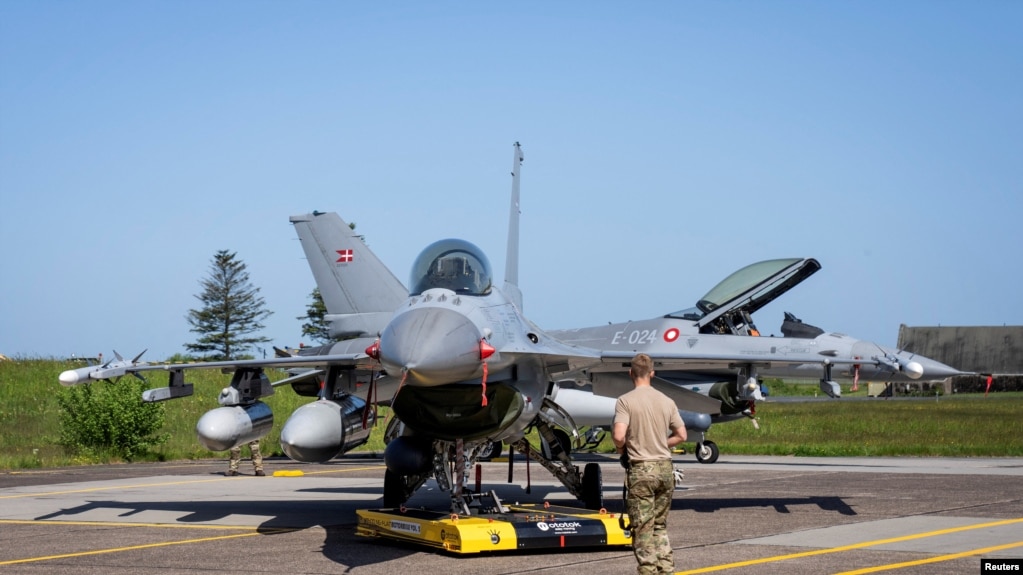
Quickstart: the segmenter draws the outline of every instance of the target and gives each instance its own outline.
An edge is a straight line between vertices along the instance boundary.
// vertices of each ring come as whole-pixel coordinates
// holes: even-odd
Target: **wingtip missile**
[[[920,361],[904,359],[895,355],[886,354],[885,356],[876,356],[873,358],[877,363],[893,373],[901,373],[910,379],[916,380],[921,378],[925,374],[925,369]]]
[[[98,380],[109,379],[124,376],[127,372],[127,368],[139,365],[138,359],[146,352],[144,351],[130,361],[124,359],[114,350],[115,360],[111,360],[99,366],[90,366],[64,371],[57,377],[63,386],[72,386],[86,383],[92,380]]]
[[[72,386],[84,383],[90,380],[89,373],[95,369],[93,366],[63,371],[59,376],[59,380],[62,385],[67,386]]]
[[[66,386],[72,386],[87,383],[92,380],[101,380],[124,376],[129,365],[127,362],[118,362],[115,364],[107,364],[101,367],[91,366],[64,371],[59,376],[60,383]]]

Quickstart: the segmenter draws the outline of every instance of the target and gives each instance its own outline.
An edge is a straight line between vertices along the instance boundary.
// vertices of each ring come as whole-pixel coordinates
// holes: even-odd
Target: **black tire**
[[[597,463],[586,463],[582,477],[582,495],[581,500],[586,508],[592,510],[598,510],[603,508],[602,477],[601,466]]]
[[[490,443],[480,452],[479,459],[484,461],[488,461],[501,456],[503,452],[503,443],[500,441],[495,441]]]
[[[712,441],[705,441],[701,444],[696,444],[695,454],[698,462],[702,464],[711,464],[717,462],[719,455],[719,447]]]
[[[383,492],[383,508],[398,508],[406,502],[405,489],[405,482],[403,477],[389,470],[385,470]]]

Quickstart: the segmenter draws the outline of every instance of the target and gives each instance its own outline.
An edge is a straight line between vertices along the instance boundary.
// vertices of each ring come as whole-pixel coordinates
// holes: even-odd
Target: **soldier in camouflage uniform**
[[[258,439],[248,443],[251,454],[251,458],[255,471],[255,476],[264,476],[263,463],[263,459],[260,450],[259,440]],[[235,446],[230,451],[230,458],[229,469],[226,476],[238,476],[238,469],[241,457],[241,446]]]
[[[674,477],[670,449],[686,440],[685,426],[674,402],[667,396],[652,387],[653,363],[649,356],[641,353],[633,358],[630,370],[635,389],[617,398],[613,427],[613,440],[627,470],[626,484],[627,488],[626,509],[631,524],[633,548],[638,561],[638,574],[674,573],[673,553],[667,534],[667,521],[674,488]]]

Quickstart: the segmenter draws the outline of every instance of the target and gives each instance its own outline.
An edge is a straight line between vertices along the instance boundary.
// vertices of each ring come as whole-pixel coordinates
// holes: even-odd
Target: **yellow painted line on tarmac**
[[[50,469],[8,470],[3,474],[16,475],[58,475],[67,473],[66,468],[54,468]],[[213,459],[206,462],[198,463],[178,464],[164,463],[159,466],[159,469],[193,468],[218,466],[221,464]],[[104,473],[102,469],[96,473]]]
[[[262,535],[268,535],[292,532],[299,530],[292,528],[266,529],[250,526],[199,525],[184,525],[159,523],[100,522],[78,521],[0,520],[0,524],[43,525],[64,525],[110,527],[141,527],[233,531],[242,530],[247,532],[219,536],[196,538],[156,543],[94,550],[55,555],[0,561],[0,566],[73,558],[171,546],[192,544]],[[224,477],[153,483],[143,483],[128,485],[115,485],[82,489],[2,495],[0,499],[28,498],[105,491],[205,483],[257,478],[244,477]],[[333,469],[305,473],[305,475],[321,475],[380,469],[384,465],[375,465],[366,467]]]
[[[195,483],[203,483],[225,481],[238,481],[238,477],[223,477],[219,478],[207,479],[154,483],[148,483],[128,485],[114,485],[101,487],[47,492],[37,492],[8,495],[0,495],[0,499],[6,499],[27,498],[58,495],[104,491],[129,489],[133,488],[156,487],[174,485],[181,485]],[[100,480],[103,481],[113,481],[111,480]]]
[[[82,489],[42,492],[37,492],[8,495],[0,495],[0,500],[7,499],[28,498],[59,495],[138,488],[193,484],[226,481],[236,481],[248,479],[258,479],[253,476],[236,476],[234,477],[221,477],[206,479],[195,479],[180,481],[126,485],[115,485]],[[321,475],[380,469],[385,466],[382,465],[366,467],[335,469],[311,472],[305,472],[304,475]],[[115,480],[97,480],[101,481],[117,481]]]
[[[14,560],[0,561],[0,566],[73,558],[154,548],[200,543],[206,542],[289,532],[295,530],[282,529],[278,530],[257,531],[249,533],[234,534],[212,537],[198,538],[122,547],[103,549],[56,555],[18,559]]]
[[[0,519],[0,525],[6,524],[15,525],[43,525],[112,527],[145,527],[179,529],[222,530],[235,531],[239,530],[250,531],[258,529],[258,527],[248,526],[190,524],[155,523],[129,522],[91,521],[34,520],[6,520]]]
[[[781,561],[843,552],[899,542],[938,536],[964,531],[1023,523],[1023,518],[1017,518],[944,529],[933,531],[890,538],[863,542],[844,546],[814,550],[719,565],[678,572],[674,575],[692,575],[719,571]],[[1015,546],[1018,544],[1009,544]]]
[[[1023,546],[1023,541],[982,548],[951,554],[910,561],[891,564],[843,572],[835,575],[859,575],[903,568],[946,561],[956,559],[974,556],[980,556],[1007,549]]]
[[[334,474],[358,471],[378,470],[386,467],[382,464],[355,468],[329,469],[320,471],[304,471],[303,474],[307,476],[312,475]]]

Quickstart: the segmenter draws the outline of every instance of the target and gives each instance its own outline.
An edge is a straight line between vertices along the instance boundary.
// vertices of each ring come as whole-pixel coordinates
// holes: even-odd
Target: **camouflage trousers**
[[[263,471],[263,458],[260,449],[259,440],[255,440],[248,444],[251,454],[252,461],[255,471]],[[229,470],[237,473],[241,457],[241,446],[236,446],[230,450],[230,455]]]
[[[670,460],[637,462],[630,465],[626,478],[628,491],[626,502],[626,508],[630,520],[634,553],[638,563],[638,573],[642,575],[662,573],[674,573],[673,553],[667,533],[667,520],[674,489],[673,467]]]

